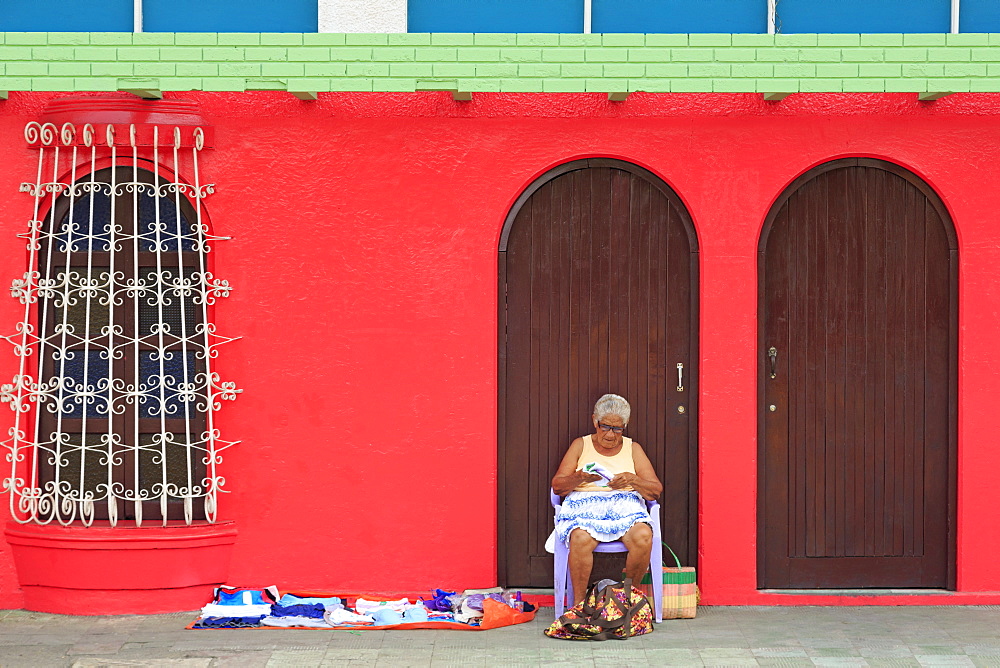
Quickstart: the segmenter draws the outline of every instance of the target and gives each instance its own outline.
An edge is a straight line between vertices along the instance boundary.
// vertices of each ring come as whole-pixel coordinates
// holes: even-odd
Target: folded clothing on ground
[[[369,600],[362,598],[357,598],[355,604],[355,610],[361,614],[369,614],[373,611],[380,608],[388,608],[402,614],[411,604],[408,598],[388,601],[379,601]]]
[[[271,606],[270,615],[274,617],[305,617],[317,619],[322,619],[326,610],[322,604],[312,604],[282,605],[277,603]]]
[[[298,616],[284,616],[280,617],[268,616],[261,620],[260,625],[266,627],[275,627],[282,628],[297,627],[320,628],[330,628],[330,624],[326,622],[323,618],[317,618]]]
[[[338,609],[328,610],[325,614],[324,618],[330,626],[355,625],[374,625],[374,620],[371,616],[358,614],[354,613],[342,608]]]
[[[194,628],[255,628],[260,626],[263,616],[241,617],[234,617],[216,616],[214,617],[202,617],[195,622]]]
[[[201,613],[201,617],[238,617],[265,616],[271,614],[272,608],[271,604],[242,605],[210,603],[202,608]]]
[[[244,588],[223,585],[215,588],[213,596],[213,603],[220,605],[269,605],[278,601],[278,590],[276,586],[271,586],[260,589]]]
[[[283,606],[304,605],[316,604],[323,605],[325,609],[338,608],[343,607],[344,601],[338,597],[302,597],[289,593],[285,593],[277,603]]]

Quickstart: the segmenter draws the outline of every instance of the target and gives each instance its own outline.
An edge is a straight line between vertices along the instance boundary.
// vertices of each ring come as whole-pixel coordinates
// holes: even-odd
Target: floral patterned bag
[[[576,605],[555,621],[544,631],[547,636],[558,639],[603,641],[609,639],[627,640],[630,636],[647,634],[653,630],[651,605],[643,593],[633,586],[630,578],[622,582],[598,583],[589,589],[582,603]]]

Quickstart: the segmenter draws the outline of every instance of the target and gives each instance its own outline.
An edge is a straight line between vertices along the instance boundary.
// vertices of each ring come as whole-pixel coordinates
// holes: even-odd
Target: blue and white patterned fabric
[[[574,491],[569,494],[558,508],[555,519],[555,531],[557,538],[567,545],[570,533],[576,528],[582,528],[598,541],[607,542],[618,540],[637,522],[652,523],[645,502],[639,494],[633,491],[589,492]]]

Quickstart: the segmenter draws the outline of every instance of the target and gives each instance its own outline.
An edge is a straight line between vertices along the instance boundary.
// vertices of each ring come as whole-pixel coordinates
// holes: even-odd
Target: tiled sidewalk
[[[187,631],[182,628],[195,616],[191,613],[145,616],[74,617],[17,611],[0,611],[0,667],[75,666],[79,667],[116,666],[393,666],[591,666],[598,668],[627,666],[1000,666],[1000,610],[998,606],[963,607],[702,607],[696,620],[665,621],[653,634],[624,642],[586,643],[550,640],[541,633],[553,616],[550,608],[542,609],[534,623],[483,632],[439,631]]]

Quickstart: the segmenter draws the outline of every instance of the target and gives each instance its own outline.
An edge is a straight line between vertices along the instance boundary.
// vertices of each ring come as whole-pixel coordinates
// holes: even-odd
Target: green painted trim
[[[520,34],[148,33],[0,33],[0,91],[107,91],[135,89],[137,79],[151,91],[217,91],[286,90],[291,92],[448,90],[466,92],[755,92],[776,94],[802,92],[1000,92],[1000,34],[811,34],[789,35],[724,34]]]

